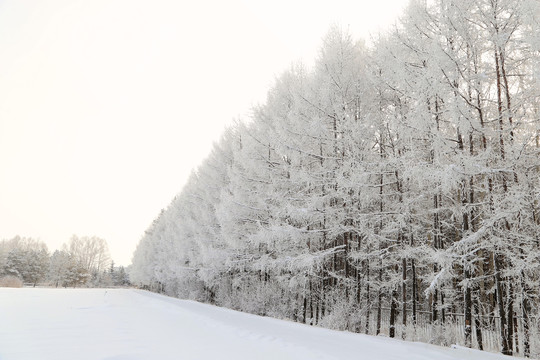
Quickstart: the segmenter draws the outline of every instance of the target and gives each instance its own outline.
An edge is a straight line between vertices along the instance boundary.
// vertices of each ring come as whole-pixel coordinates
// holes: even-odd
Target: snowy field
[[[14,289],[0,288],[0,360],[78,359],[106,360],[224,359],[247,360],[270,359],[314,359],[442,360],[466,359],[481,360],[510,359],[501,355],[460,348],[444,348],[430,345],[328,330],[295,323],[250,315],[199,303],[174,299],[143,291],[122,289]]]

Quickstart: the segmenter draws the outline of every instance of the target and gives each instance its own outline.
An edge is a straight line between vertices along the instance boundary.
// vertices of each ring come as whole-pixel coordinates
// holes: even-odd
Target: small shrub
[[[5,276],[0,278],[0,287],[20,288],[24,285],[23,284],[22,280],[15,276],[9,275]]]

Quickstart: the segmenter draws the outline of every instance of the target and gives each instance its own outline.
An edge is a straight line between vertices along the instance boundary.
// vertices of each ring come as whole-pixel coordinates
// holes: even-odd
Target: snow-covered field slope
[[[444,348],[430,345],[328,330],[285,321],[261,317],[189,301],[179,300],[142,291],[122,289],[4,289],[0,290],[0,360],[15,360],[64,359],[75,360],[93,359],[125,360],[148,359],[156,360],[175,359],[296,359],[351,359],[408,360],[415,359],[438,360],[468,359],[481,360],[509,359],[500,355],[459,348]]]

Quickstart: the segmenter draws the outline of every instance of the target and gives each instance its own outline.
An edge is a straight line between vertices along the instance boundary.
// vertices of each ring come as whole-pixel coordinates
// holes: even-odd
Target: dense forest
[[[196,299],[248,312],[338,329],[449,345],[453,343],[527,357],[540,355],[540,2],[536,0],[412,0],[397,24],[367,45],[336,26],[323,39],[318,58],[311,69],[298,64],[277,78],[264,104],[255,108],[250,118],[229,128],[180,193],[149,227],[134,253],[131,281],[178,297]]]

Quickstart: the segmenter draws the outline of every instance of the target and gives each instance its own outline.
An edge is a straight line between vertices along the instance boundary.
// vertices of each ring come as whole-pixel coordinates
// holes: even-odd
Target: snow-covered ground
[[[445,348],[419,343],[328,330],[280,320],[256,316],[194,302],[175,299],[143,291],[123,289],[45,289],[35,288],[11,289],[1,288],[0,293],[0,360],[78,359],[128,360],[149,359],[155,360],[176,359],[280,359],[314,359],[445,360],[463,359],[484,360],[509,359],[501,355],[460,348]]]

